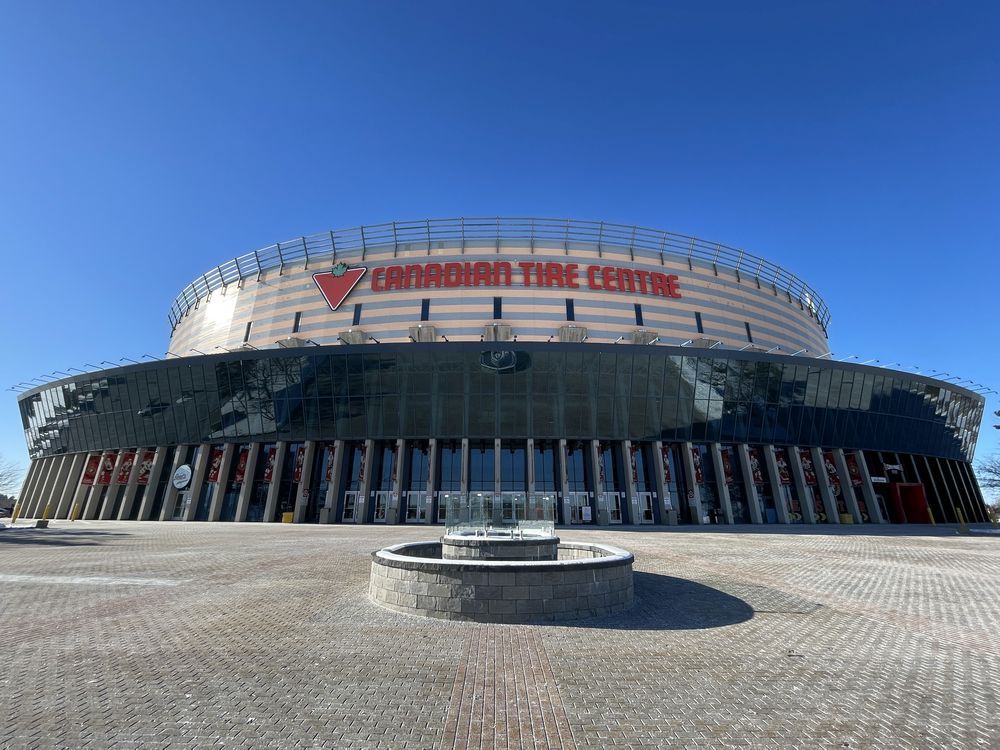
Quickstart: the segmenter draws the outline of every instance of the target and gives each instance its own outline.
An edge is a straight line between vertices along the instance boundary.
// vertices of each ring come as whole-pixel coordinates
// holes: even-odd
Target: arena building
[[[204,272],[179,294],[168,313],[172,334],[166,358],[67,377],[23,392],[18,399],[32,462],[20,497],[23,517],[332,523],[440,523],[455,495],[502,508],[500,522],[518,515],[527,495],[554,499],[560,524],[785,524],[986,521],[985,507],[971,465],[985,399],[953,383],[904,372],[832,360],[826,337],[831,314],[817,293],[785,269],[738,249],[666,232],[600,222],[492,218],[400,222],[304,237],[252,252]]]

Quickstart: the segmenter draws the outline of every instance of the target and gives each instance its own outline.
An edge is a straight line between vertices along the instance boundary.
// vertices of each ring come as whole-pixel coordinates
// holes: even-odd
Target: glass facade
[[[782,356],[729,352],[712,355],[667,347],[548,344],[471,344],[463,343],[324,347],[302,352],[275,351],[178,359],[117,369],[59,381],[22,396],[19,403],[31,457],[132,446],[317,440],[492,439],[682,441],[843,447],[899,452],[970,461],[984,405],[980,397],[937,381],[855,365]],[[502,367],[486,353],[505,351]]]

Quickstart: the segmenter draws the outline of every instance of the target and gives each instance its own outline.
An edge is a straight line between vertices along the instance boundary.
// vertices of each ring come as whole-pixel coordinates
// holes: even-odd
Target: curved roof
[[[566,249],[580,245],[627,248],[631,256],[663,258],[667,255],[697,260],[730,269],[785,292],[813,314],[825,331],[830,321],[830,310],[817,293],[801,279],[777,265],[743,250],[685,235],[659,230],[599,221],[541,218],[483,217],[456,218],[393,222],[326,232],[274,244],[240,256],[207,271],[180,292],[171,306],[168,317],[172,330],[186,312],[214,290],[270,269],[300,262],[335,259],[341,254],[362,254],[377,248],[393,247],[408,250],[495,243],[498,248],[515,243],[529,243],[531,247],[558,247]]]

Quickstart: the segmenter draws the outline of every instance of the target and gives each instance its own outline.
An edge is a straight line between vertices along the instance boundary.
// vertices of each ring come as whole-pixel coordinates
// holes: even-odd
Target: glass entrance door
[[[186,516],[188,510],[191,503],[191,491],[189,490],[179,491],[172,520],[183,520]]]
[[[650,524],[654,523],[653,501],[653,494],[650,492],[638,492],[638,512],[636,522],[640,524]]]
[[[405,522],[424,524],[428,523],[430,512],[430,500],[429,493],[422,491],[409,491],[406,497],[406,511]]]
[[[608,503],[609,519],[611,524],[622,524],[622,492],[609,492],[604,494]]]
[[[373,520],[376,523],[386,523],[392,501],[391,492],[385,491],[377,491],[375,494],[375,500]]]
[[[349,491],[344,493],[344,503],[342,519],[343,522],[357,522],[357,516],[359,501],[359,491]]]
[[[591,508],[589,500],[589,496],[587,492],[572,492],[567,493],[564,517],[567,523],[572,524],[578,524],[589,523],[592,521],[591,514]]]
[[[509,525],[525,519],[526,513],[526,493],[520,492],[511,492],[501,492],[501,520],[503,525]]]

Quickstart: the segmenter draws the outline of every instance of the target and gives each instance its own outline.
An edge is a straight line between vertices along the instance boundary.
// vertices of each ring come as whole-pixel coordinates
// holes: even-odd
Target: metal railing
[[[513,242],[528,243],[530,247],[561,248],[568,253],[572,246],[584,244],[597,248],[599,253],[605,248],[626,249],[633,260],[637,256],[664,260],[668,256],[699,260],[746,275],[758,284],[784,293],[815,317],[825,331],[830,319],[829,309],[816,292],[798,277],[773,263],[745,251],[685,235],[647,228],[603,222],[561,219],[488,217],[477,218],[430,219],[369,225],[317,234],[274,244],[240,256],[209,270],[182,290],[171,306],[168,316],[172,331],[186,312],[214,290],[274,268],[281,270],[287,265],[322,259],[335,260],[342,255],[360,255],[363,261],[368,251],[390,247],[408,252],[425,249],[429,255],[431,250],[452,247],[494,245],[497,251]]]

